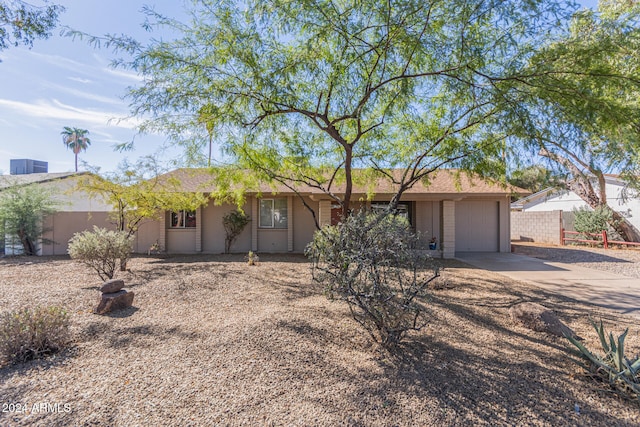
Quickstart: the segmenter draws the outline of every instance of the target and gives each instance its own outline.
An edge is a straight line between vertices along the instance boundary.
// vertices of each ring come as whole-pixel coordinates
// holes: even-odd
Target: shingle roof
[[[0,175],[0,189],[6,188],[18,185],[26,185],[36,183],[50,182],[55,180],[64,179],[69,177],[87,174],[88,172],[63,172],[59,173],[37,173],[29,174],[7,175]]]
[[[475,177],[457,170],[443,169],[429,176],[428,182],[422,181],[416,183],[411,189],[407,190],[404,194],[469,194],[486,195],[529,194],[530,192],[519,187],[509,186],[492,180]],[[210,193],[216,190],[216,177],[215,170],[191,168],[181,168],[160,176],[160,180],[173,180],[179,184],[177,190],[181,191]],[[388,178],[379,177],[371,188],[375,194],[394,194],[397,186],[392,183]],[[270,193],[289,194],[294,193],[285,186],[280,184],[273,186],[265,183],[247,193]],[[303,194],[323,194],[322,190],[310,187],[296,187]],[[361,185],[354,185],[353,194],[366,194],[368,189]],[[339,194],[344,191],[344,185],[335,185],[332,189],[334,193]],[[402,170],[393,170],[394,175],[399,177]],[[358,173],[357,169],[354,173]]]

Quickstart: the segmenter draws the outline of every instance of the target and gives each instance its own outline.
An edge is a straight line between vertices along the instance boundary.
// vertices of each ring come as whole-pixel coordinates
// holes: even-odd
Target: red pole
[[[563,228],[561,228],[561,245],[564,246],[565,244],[565,229]]]
[[[604,249],[608,249],[608,241],[607,234],[606,230],[603,230],[602,233],[604,248]]]

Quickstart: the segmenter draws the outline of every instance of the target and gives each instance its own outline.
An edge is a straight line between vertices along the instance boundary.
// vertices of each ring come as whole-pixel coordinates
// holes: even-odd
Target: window
[[[404,203],[399,203],[397,206],[396,215],[400,216],[407,219],[412,226],[413,224],[412,211],[411,206],[411,202],[406,202]],[[388,206],[388,202],[372,202],[371,206],[372,212],[377,212],[384,211]]]
[[[171,228],[196,228],[196,215],[195,211],[190,211],[180,210],[182,211],[171,212],[171,216],[170,225]]]
[[[261,199],[259,207],[260,208],[259,219],[259,227],[263,228],[286,229],[288,225],[287,216],[287,198],[277,198],[275,199]]]

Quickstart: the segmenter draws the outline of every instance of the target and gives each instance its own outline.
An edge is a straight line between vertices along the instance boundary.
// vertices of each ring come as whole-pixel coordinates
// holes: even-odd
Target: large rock
[[[132,306],[134,296],[134,292],[128,292],[125,290],[121,290],[113,293],[103,293],[100,300],[98,306],[94,309],[94,313],[99,314],[105,314],[109,312],[126,308]]]
[[[115,293],[123,289],[124,287],[124,281],[120,279],[110,279],[112,280],[105,281],[103,285],[101,286],[100,291],[103,293]]]
[[[575,333],[558,318],[554,312],[537,303],[525,302],[512,306],[509,310],[512,319],[526,327],[535,331],[550,333],[559,336],[575,336]]]

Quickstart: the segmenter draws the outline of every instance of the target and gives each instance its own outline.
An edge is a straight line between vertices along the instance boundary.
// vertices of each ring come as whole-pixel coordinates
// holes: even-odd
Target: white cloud
[[[79,77],[68,77],[69,80],[85,84],[91,83],[93,82],[92,80]]]
[[[64,69],[75,71],[82,70],[87,68],[87,64],[59,55],[55,55],[42,53],[32,50],[28,52],[40,61],[47,64],[63,68]]]
[[[48,119],[72,121],[87,124],[93,126],[104,126],[111,125],[122,128],[133,129],[139,124],[139,120],[135,119],[124,119],[122,113],[77,108],[69,105],[64,104],[56,100],[38,100],[32,103],[0,99],[0,110],[7,110],[2,115],[6,117],[17,114],[42,119]]]
[[[105,71],[106,73],[111,74],[117,77],[121,78],[125,78],[133,81],[140,82],[144,79],[138,74],[130,71],[121,70],[121,69],[106,68]]]
[[[42,84],[47,87],[63,93],[71,95],[75,97],[110,105],[116,105],[122,107],[124,111],[126,109],[126,105],[123,100],[115,96],[111,97],[96,94],[87,90],[77,89],[53,83],[46,82]]]

